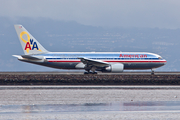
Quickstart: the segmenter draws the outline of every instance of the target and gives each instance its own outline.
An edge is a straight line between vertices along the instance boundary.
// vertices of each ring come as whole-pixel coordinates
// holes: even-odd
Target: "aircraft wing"
[[[95,60],[87,58],[79,58],[83,64],[87,64],[89,66],[90,65],[98,67],[106,67],[110,65],[108,62],[106,62],[99,60]]]

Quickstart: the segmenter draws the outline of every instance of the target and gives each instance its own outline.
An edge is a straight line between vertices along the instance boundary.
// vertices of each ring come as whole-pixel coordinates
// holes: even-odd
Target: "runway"
[[[26,75],[37,74],[42,75],[47,74],[45,75],[50,74],[59,75],[57,74],[62,75],[84,75],[84,71],[62,71],[56,72],[58,71],[50,72],[46,71],[48,72],[0,72],[0,76],[2,74],[10,74],[17,75],[22,74]],[[98,72],[98,75],[151,75],[151,72],[132,72],[124,71],[126,72],[118,73],[106,73]],[[155,75],[180,75],[180,72],[155,72]]]
[[[168,90],[173,89],[178,89],[179,91],[180,87],[180,86],[168,86],[170,85],[166,86],[168,85],[164,86],[142,86],[138,85],[140,86],[136,85],[127,86],[119,85],[94,85],[96,86],[92,85],[82,85],[84,86],[80,85],[62,85],[50,86],[46,85],[42,86],[36,85],[26,86],[22,86],[24,85],[20,86],[16,85],[17,86],[0,86],[0,90],[17,89],[21,90],[22,89],[33,89],[31,90],[40,89],[64,89],[62,90],[67,89],[106,89],[104,90],[109,89],[130,89],[130,90],[134,89],[139,90],[137,89],[142,89],[146,90],[151,89],[162,89],[160,90],[165,89],[167,90],[170,89]]]
[[[108,73],[91,74],[85,75],[81,72],[77,73],[73,72],[68,73],[64,72],[56,73],[58,72],[1,72],[0,75],[0,85],[180,85],[180,73],[176,73],[164,72],[155,73],[155,75],[151,75],[150,73],[131,72],[119,73]]]
[[[179,91],[180,86],[0,86],[0,119],[17,119],[22,120],[27,119],[31,120],[32,119],[54,120],[58,119],[63,120],[67,120],[71,119],[76,120],[110,120],[108,119],[116,120],[123,119],[150,120],[154,119],[159,120],[180,119],[180,89]]]

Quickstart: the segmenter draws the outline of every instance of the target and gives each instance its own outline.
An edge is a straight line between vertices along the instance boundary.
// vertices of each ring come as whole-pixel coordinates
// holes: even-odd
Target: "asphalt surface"
[[[35,74],[53,74],[68,75],[84,75],[84,71],[80,71],[76,72],[72,71],[64,72],[66,71],[62,71],[60,72],[0,72],[0,74],[18,74],[16,75],[22,74],[26,75]],[[98,75],[151,75],[151,72],[130,72],[114,73],[104,73],[98,72]],[[155,72],[155,75],[180,75],[180,72]]]
[[[4,120],[7,119],[16,119],[20,120],[29,119],[57,120],[70,120],[68,119],[77,120],[108,120],[112,119],[117,120],[121,119],[130,120],[166,120],[175,120],[180,119],[180,86],[0,86],[0,119]]]
[[[180,74],[178,73],[164,73],[166,72],[161,73],[157,73],[154,75],[150,75],[150,73],[128,73],[104,74],[106,73],[100,74],[93,74],[83,75],[83,73],[63,73],[57,74],[59,73],[51,72],[35,72],[37,73],[31,72],[1,72],[0,77],[0,85],[180,85]]]
[[[15,89],[15,90],[19,89],[17,90],[26,89],[24,90],[29,89],[29,90],[42,89],[47,89],[45,90],[52,89],[50,90],[55,89],[64,89],[62,90],[67,89],[76,89],[74,90],[81,89],[86,89],[84,90],[90,89],[88,90],[95,89],[106,89],[104,90],[111,89],[126,89],[133,90],[133,89],[137,90],[141,89],[144,90],[155,89],[159,89],[164,90],[162,89],[168,90],[172,89],[176,90],[180,90],[180,86],[161,86],[163,85],[159,86],[144,86],[140,85],[139,86],[135,85],[127,86],[120,85],[122,86],[116,85],[117,86],[112,85],[114,86],[107,85],[103,86],[105,85],[98,85],[94,86],[90,85],[66,85],[68,86],[64,85],[58,86],[59,85],[54,86],[42,85],[44,86],[37,85],[25,86],[21,86],[16,85],[12,86],[0,86],[0,90],[10,90]]]

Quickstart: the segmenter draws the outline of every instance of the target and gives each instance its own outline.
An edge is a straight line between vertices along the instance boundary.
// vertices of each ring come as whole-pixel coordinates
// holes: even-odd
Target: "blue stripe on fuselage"
[[[91,59],[102,60],[106,60],[104,59],[109,60],[160,60],[157,58],[89,58]],[[48,59],[79,59],[77,58],[70,58],[68,57],[64,58],[66,57],[62,58],[54,57],[56,58],[45,58]]]

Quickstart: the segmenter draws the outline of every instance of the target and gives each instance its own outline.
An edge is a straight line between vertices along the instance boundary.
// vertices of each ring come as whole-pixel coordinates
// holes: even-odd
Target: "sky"
[[[96,26],[111,27],[138,27],[142,28],[146,27],[155,28],[162,28],[175,29],[180,28],[180,0],[0,0],[0,16],[9,17],[13,19],[17,19],[19,17],[25,17],[36,18],[43,17],[52,19],[57,20],[71,21],[75,21],[81,24],[88,25]]]

